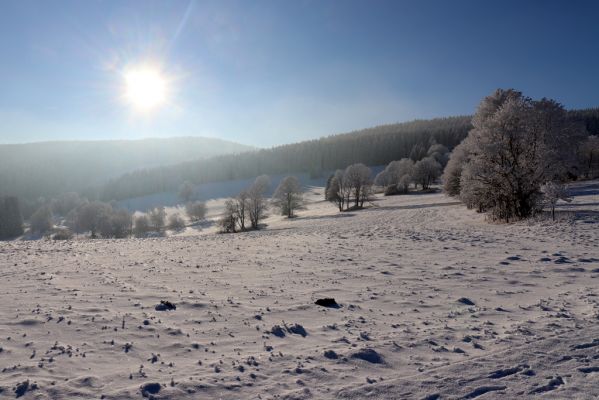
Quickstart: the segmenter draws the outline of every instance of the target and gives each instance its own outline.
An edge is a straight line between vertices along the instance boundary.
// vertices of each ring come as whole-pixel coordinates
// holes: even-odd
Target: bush
[[[145,215],[141,215],[134,218],[134,223],[133,232],[136,237],[145,237],[147,233],[151,230],[149,217]]]
[[[181,217],[179,214],[173,214],[169,216],[168,221],[168,228],[171,230],[179,231],[185,228],[185,222]]]
[[[207,211],[206,204],[200,201],[193,202],[188,202],[186,205],[186,213],[192,222],[196,222],[204,219]]]
[[[73,237],[73,233],[70,229],[66,228],[56,228],[52,237],[53,240],[71,240]]]

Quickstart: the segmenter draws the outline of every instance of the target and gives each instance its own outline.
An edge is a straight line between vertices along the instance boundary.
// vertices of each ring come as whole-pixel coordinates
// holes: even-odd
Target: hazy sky
[[[287,0],[265,1],[94,1],[90,0],[52,1],[4,0],[0,2],[0,143],[69,139],[132,139],[151,136],[212,136],[260,146],[279,144],[381,124],[420,118],[472,113],[479,100],[497,87],[514,87],[533,97],[552,97],[570,108],[599,106],[599,1],[365,1]],[[125,99],[127,72],[141,65],[159,72],[166,98],[151,111],[141,112]]]

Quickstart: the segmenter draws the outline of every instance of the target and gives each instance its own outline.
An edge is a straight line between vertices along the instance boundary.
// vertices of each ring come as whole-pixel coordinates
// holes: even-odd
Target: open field
[[[508,225],[487,223],[483,217],[442,194],[378,197],[371,208],[358,212],[338,213],[333,205],[315,200],[293,221],[270,216],[266,230],[232,235],[203,234],[151,239],[2,242],[0,246],[0,397],[31,399],[78,398],[123,399],[149,397],[164,399],[309,399],[313,398],[374,399],[481,399],[526,397],[591,399],[599,397],[599,182],[585,182],[574,185],[575,202],[559,207],[559,221],[539,220]],[[334,296],[340,308],[319,307],[314,300]],[[154,308],[162,300],[176,304],[176,310],[158,311]]]

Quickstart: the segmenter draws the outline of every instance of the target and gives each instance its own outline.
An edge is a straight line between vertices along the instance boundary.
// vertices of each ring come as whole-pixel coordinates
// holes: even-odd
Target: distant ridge
[[[0,144],[0,195],[15,195],[24,199],[36,199],[41,196],[46,197],[69,191],[88,192],[92,188],[105,183],[108,179],[117,177],[134,170],[181,163],[187,161],[198,160],[220,155],[243,152],[254,149],[253,147],[219,139],[204,137],[177,137],[173,138],[155,138],[132,140],[52,141],[15,144]]]

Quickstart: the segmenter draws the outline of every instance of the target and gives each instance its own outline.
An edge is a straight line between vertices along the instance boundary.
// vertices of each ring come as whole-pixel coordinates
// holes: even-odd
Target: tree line
[[[414,121],[405,123],[386,125],[349,133],[329,136],[324,138],[233,155],[218,156],[210,159],[183,163],[177,165],[139,170],[122,176],[109,182],[100,189],[99,196],[105,200],[117,200],[174,190],[182,183],[186,181],[196,184],[218,181],[244,179],[266,174],[309,173],[313,176],[320,176],[327,171],[332,171],[356,163],[363,163],[367,165],[382,165],[398,158],[409,157],[414,148],[426,150],[431,139],[451,149],[461,142],[471,128],[469,116]]]

